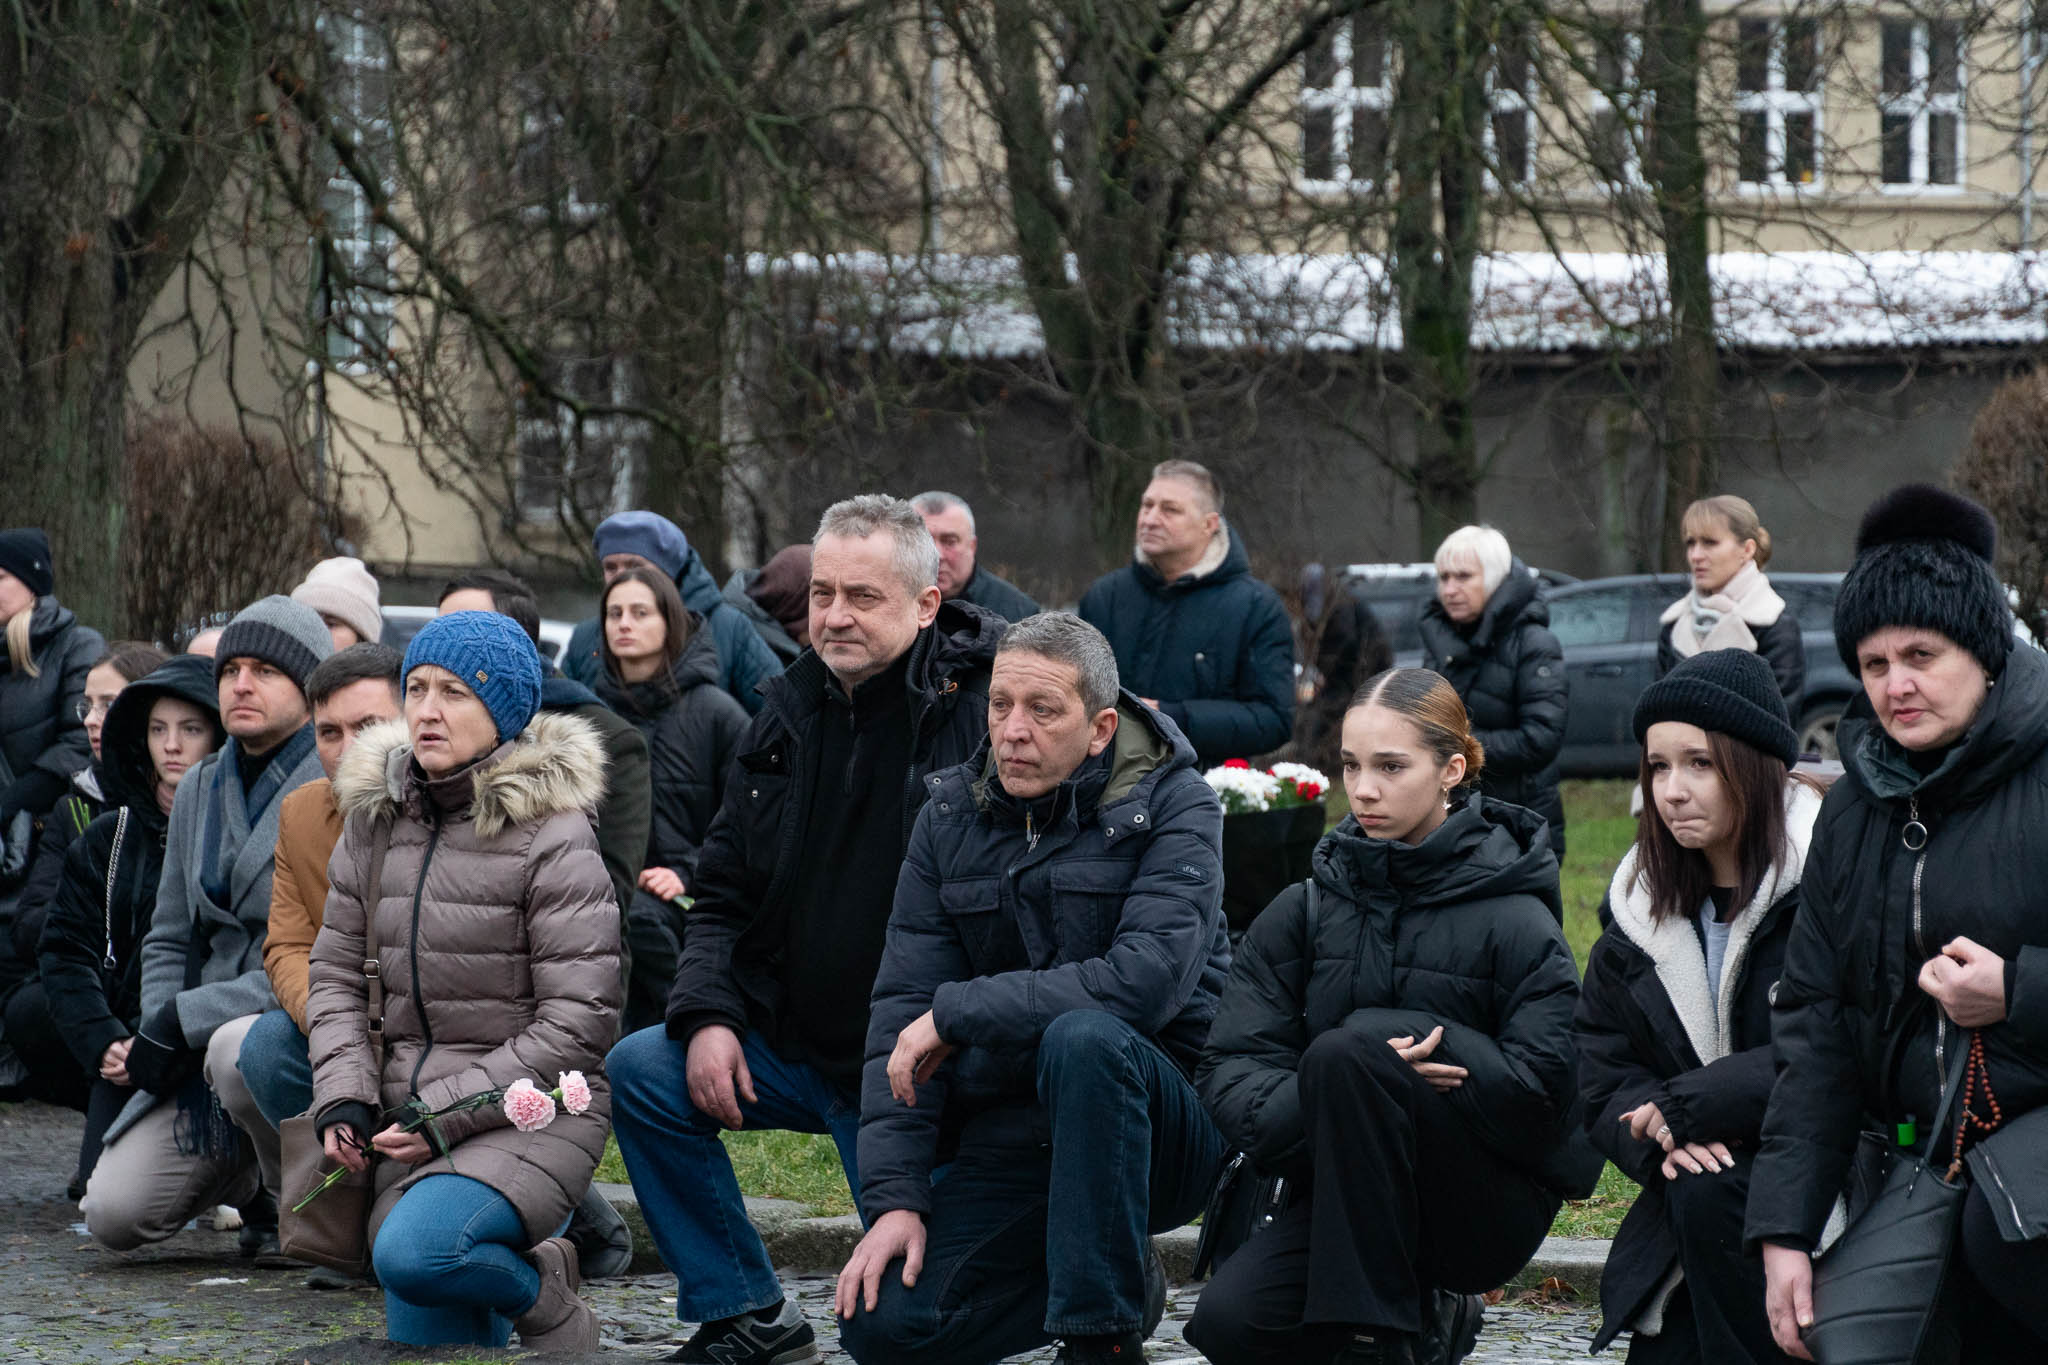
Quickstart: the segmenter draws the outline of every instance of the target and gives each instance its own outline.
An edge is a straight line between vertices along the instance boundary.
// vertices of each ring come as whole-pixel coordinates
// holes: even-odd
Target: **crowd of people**
[[[1839,771],[1807,762],[1792,725],[1804,679],[1798,624],[1767,581],[1771,538],[1742,498],[1704,499],[1683,520],[1692,589],[1665,613],[1657,679],[1638,700],[1638,837],[1613,873],[1583,981],[1563,928],[1558,765],[1569,689],[1538,582],[1497,530],[1465,526],[1442,543],[1420,668],[1394,668],[1370,615],[1328,602],[1315,658],[1326,692],[1303,743],[1336,750],[1345,816],[1241,937],[1222,918],[1224,808],[1205,770],[1283,748],[1294,734],[1296,640],[1280,596],[1257,579],[1210,470],[1168,460],[1143,493],[1132,560],[1054,612],[980,566],[972,508],[948,492],[836,502],[811,538],[718,586],[681,527],[648,510],[605,520],[592,547],[605,587],[555,669],[531,588],[501,569],[458,575],[403,652],[384,645],[379,583],[358,559],[331,559],[168,656],[149,643],[107,643],[60,604],[42,532],[0,531],[0,1086],[84,1115],[72,1189],[93,1239],[118,1251],[165,1239],[208,1210],[239,1223],[244,1257],[287,1266],[278,1199],[296,1142],[369,1182],[365,1243],[393,1342],[594,1351],[599,1331],[580,1282],[625,1269],[631,1238],[591,1181],[613,1133],[691,1334],[669,1358],[706,1365],[804,1365],[820,1348],[749,1220],[721,1132],[779,1128],[831,1137],[865,1231],[835,1286],[840,1343],[857,1361],[976,1365],[1059,1343],[1063,1363],[1140,1361],[1167,1294],[1151,1240],[1259,1177],[1270,1217],[1221,1245],[1185,1337],[1220,1365],[1329,1361],[1456,1365],[1482,1331],[1485,1292],[1512,1278],[1609,1161],[1641,1187],[1605,1265],[1600,1337],[1643,1363],[1806,1360],[1817,1261],[1858,1217],[1850,1163],[1873,1129],[1969,1180],[1949,1283],[1970,1361],[2036,1360],[2048,1342],[2048,1242],[2048,923],[2025,907],[2048,881],[2048,656],[2016,642],[1987,512],[1950,492],[1912,485],[1869,510],[1835,610],[1835,644],[1865,691],[1841,726]],[[1961,1122],[1930,1132],[1954,1074],[1967,1076]],[[313,1287],[358,1283],[344,1269],[312,1268]]]

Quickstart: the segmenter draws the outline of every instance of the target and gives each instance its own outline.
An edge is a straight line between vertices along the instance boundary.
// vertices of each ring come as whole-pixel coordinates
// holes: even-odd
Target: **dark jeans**
[[[25,1096],[84,1112],[97,1069],[89,1073],[72,1053],[50,1011],[43,984],[38,978],[25,981],[5,1003],[3,1035],[29,1073],[24,1089]]]
[[[1754,1154],[1746,1150],[1735,1153],[1736,1165],[1719,1173],[1683,1174],[1665,1185],[1666,1212],[1678,1245],[1683,1282],[1668,1303],[1658,1335],[1632,1334],[1627,1358],[1631,1365],[1782,1365],[1792,1359],[1776,1349],[1764,1307],[1765,1281],[1761,1257],[1743,1252],[1743,1225]]]
[[[245,1034],[236,1063],[251,1098],[272,1129],[279,1129],[284,1120],[312,1110],[313,1092],[308,1040],[287,1012],[276,1008],[260,1016]]]
[[[1282,1365],[1332,1359],[1359,1330],[1418,1332],[1426,1289],[1481,1293],[1505,1283],[1538,1249],[1562,1200],[1486,1149],[1453,1110],[1385,1041],[1338,1028],[1320,1035],[1303,1054],[1299,1075],[1300,1102],[1313,1170],[1305,1193],[1272,1227],[1254,1236],[1217,1272],[1199,1301],[1185,1338],[1217,1365]]]
[[[1113,1334],[1142,1328],[1150,1234],[1182,1225],[1202,1209],[1224,1154],[1224,1143],[1185,1076],[1154,1043],[1108,1013],[1090,1010],[1063,1014],[1048,1028],[1038,1047],[1037,1082],[1052,1134],[1049,1148],[975,1143],[970,1122],[957,1157],[934,1187],[923,1273],[909,1290],[893,1266],[882,1278],[877,1307],[841,1324],[841,1344],[858,1361],[879,1365],[976,1365],[1037,1349],[1056,1337]]]

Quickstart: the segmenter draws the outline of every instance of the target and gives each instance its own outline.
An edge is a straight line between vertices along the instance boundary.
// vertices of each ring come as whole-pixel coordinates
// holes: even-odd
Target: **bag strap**
[[[1956,1058],[1949,1068],[1940,1104],[1930,1129],[1925,1151],[1916,1158],[1923,1168],[1931,1169],[1929,1159],[1944,1130],[1946,1120],[1963,1087],[1962,1083],[1970,1052],[1967,1047],[1957,1048]]]
[[[381,897],[381,876],[393,831],[393,821],[380,819],[373,826],[368,876],[364,884],[364,948],[363,973],[366,981],[368,1037],[373,1056],[380,1071],[385,1054],[384,1013],[384,997],[375,916]]]

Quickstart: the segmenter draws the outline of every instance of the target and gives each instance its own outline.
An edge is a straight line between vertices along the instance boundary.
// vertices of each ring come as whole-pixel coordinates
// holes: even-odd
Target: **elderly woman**
[[[1837,649],[1864,686],[1839,730],[1845,774],[1823,803],[1806,865],[1800,910],[1773,999],[1777,1073],[1751,1178],[1745,1237],[1763,1250],[1769,1322],[1780,1349],[1807,1359],[1800,1329],[1811,1325],[1812,1260],[1845,1182],[1860,1130],[1933,1119],[1951,1062],[1967,1053],[1975,1092],[1964,1144],[1973,1175],[1949,1288],[1966,1302],[1964,1360],[2041,1360],[2048,1349],[2048,1241],[2039,1238],[2048,1216],[2048,962],[2048,656],[2016,644],[2005,592],[1991,566],[1997,528],[1982,507],[1933,486],[1906,486],[1881,499],[1866,514],[1834,614]],[[1918,1134],[1939,1165],[1950,1161],[1960,1126]],[[2010,1182],[1977,1169],[1986,1143]]]
[[[1424,650],[1423,665],[1449,680],[1463,701],[1486,759],[1481,788],[1486,797],[1532,809],[1548,821],[1550,849],[1562,860],[1565,845],[1558,759],[1565,733],[1569,692],[1560,643],[1548,628],[1548,606],[1538,597],[1538,580],[1512,552],[1504,536],[1490,527],[1466,526],[1449,535],[1436,551],[1437,595],[1423,610],[1419,624]]]
[[[398,1343],[504,1345],[514,1327],[532,1350],[596,1351],[595,1317],[578,1296],[577,1254],[560,1233],[589,1182],[608,1135],[609,1091],[599,1070],[619,1012],[619,913],[586,813],[603,795],[603,746],[584,720],[552,713],[536,718],[543,674],[531,641],[509,616],[460,611],[431,621],[414,637],[402,666],[404,720],[363,734],[345,758],[333,786],[345,822],[323,926],[311,952],[308,1014],[317,1121],[329,1157],[357,1170],[380,1158],[370,1231],[375,1269],[386,1294],[387,1334]],[[499,1104],[447,1114],[418,1132],[399,1121],[529,1078],[542,1091],[577,1069],[589,1078],[591,1106],[532,1132],[516,1130]],[[387,1036],[381,1065],[367,1032],[365,916],[374,915]]]
[[[1657,660],[1658,677],[1667,674],[1682,659],[1722,648],[1742,649],[1759,655],[1769,665],[1789,716],[1798,722],[1805,680],[1805,657],[1800,624],[1762,572],[1772,553],[1772,540],[1751,503],[1738,496],[1723,494],[1695,501],[1686,508],[1681,525],[1692,589],[1664,611]]]

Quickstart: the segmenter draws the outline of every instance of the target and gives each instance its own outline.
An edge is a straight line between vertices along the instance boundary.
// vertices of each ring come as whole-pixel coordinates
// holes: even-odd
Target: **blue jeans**
[[[309,1111],[313,1101],[313,1087],[307,1039],[287,1012],[279,1008],[265,1013],[252,1024],[244,1038],[236,1064],[251,1098],[274,1130],[286,1119]]]
[[[424,1178],[405,1192],[382,1224],[373,1249],[374,1269],[385,1294],[388,1339],[415,1346],[454,1345],[505,1346],[512,1333],[512,1319],[533,1306],[541,1287],[537,1272],[517,1253],[528,1241],[520,1215],[509,1201],[490,1186],[462,1175],[438,1174]]]
[[[678,1273],[677,1318],[684,1322],[712,1322],[773,1305],[783,1299],[783,1289],[761,1239],[750,1221],[720,1135],[721,1123],[697,1109],[687,1093],[686,1044],[669,1039],[661,1026],[628,1034],[608,1055],[605,1072],[612,1086],[613,1126],[639,1205],[665,1263]],[[777,1057],[759,1032],[750,1030],[741,1042],[757,1101],[740,1101],[745,1129],[830,1133],[857,1202],[859,1188],[855,1152],[859,1120],[857,1096],[839,1088],[813,1068]]]
[[[1085,1009],[1059,1016],[1042,1036],[1037,1055],[1037,1087],[1050,1127],[1050,1147],[977,1142],[970,1122],[955,1161],[934,1186],[922,1275],[909,1290],[893,1267],[883,1274],[876,1310],[840,1323],[841,1344],[859,1361],[909,1365],[973,1365],[1035,1350],[1055,1338],[1137,1331],[1143,1323],[1150,1234],[1183,1225],[1204,1207],[1225,1153],[1225,1143],[1184,1074],[1153,1042],[1110,1013]]]

